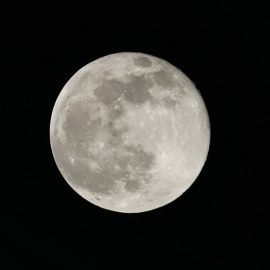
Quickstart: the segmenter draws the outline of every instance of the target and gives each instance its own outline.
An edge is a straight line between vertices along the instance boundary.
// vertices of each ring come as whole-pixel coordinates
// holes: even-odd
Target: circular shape
[[[53,109],[50,126],[50,140],[53,154],[57,165],[61,173],[70,186],[79,194],[88,201],[100,207],[119,212],[131,213],[148,211],[170,203],[188,189],[198,176],[206,160],[210,141],[210,127],[208,115],[203,99],[194,85],[184,73],[166,61],[148,54],[123,52],[109,55],[98,59],[85,66],[72,76],[59,95]]]

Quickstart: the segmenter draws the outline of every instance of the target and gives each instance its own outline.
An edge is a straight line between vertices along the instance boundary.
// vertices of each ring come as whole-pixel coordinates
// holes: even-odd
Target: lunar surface
[[[198,176],[206,160],[210,142],[210,127],[207,109],[199,92],[189,78],[180,70],[164,60],[148,54],[123,52],[109,55],[98,59],[83,67],[71,77],[60,93],[53,108],[50,125],[50,139],[53,156],[60,171],[67,183],[82,197],[97,206],[114,211],[128,213],[135,213],[149,211],[163,206],[173,201],[186,191]]]

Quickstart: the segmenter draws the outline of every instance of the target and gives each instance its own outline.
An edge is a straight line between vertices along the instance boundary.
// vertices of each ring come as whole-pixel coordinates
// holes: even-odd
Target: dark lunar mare
[[[145,67],[150,67],[152,66],[152,62],[146,57],[138,57],[134,59],[134,65],[137,66],[147,68]]]

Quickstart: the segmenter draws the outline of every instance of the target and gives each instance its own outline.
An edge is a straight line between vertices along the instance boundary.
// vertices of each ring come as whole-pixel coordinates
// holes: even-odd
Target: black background
[[[58,267],[64,269],[165,269],[268,269],[269,246],[268,229],[269,204],[267,187],[269,174],[266,174],[269,158],[266,154],[266,137],[269,78],[269,10],[264,1],[190,1],[128,2],[121,4],[99,1],[47,6],[42,0],[31,4],[3,4],[1,10],[1,47],[4,87],[1,91],[2,140],[1,151],[2,155],[1,228],[2,236],[1,269],[22,269],[27,266],[33,266],[38,269]],[[209,155],[200,175],[191,187],[177,200],[157,210],[138,214],[123,214],[102,209],[91,204],[75,193],[64,180],[57,168],[51,152],[49,137],[49,126],[52,109],[57,97],[64,85],[79,68],[100,57],[121,51],[147,53],[164,59],[181,69],[195,84],[200,91],[208,110],[211,126],[211,139]]]

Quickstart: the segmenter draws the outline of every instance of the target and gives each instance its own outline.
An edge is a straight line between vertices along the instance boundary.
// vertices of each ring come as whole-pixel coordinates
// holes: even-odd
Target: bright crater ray
[[[113,211],[131,213],[147,211],[158,208],[171,202],[177,198],[190,187],[199,174],[206,160],[210,141],[210,128],[208,114],[201,95],[187,76],[181,71],[164,60],[147,54],[123,52],[109,55],[98,59],[85,66],[72,76],[62,90],[57,99],[52,113],[50,127],[50,140],[53,154],[57,165],[61,173],[70,186],[85,199],[96,205]]]

